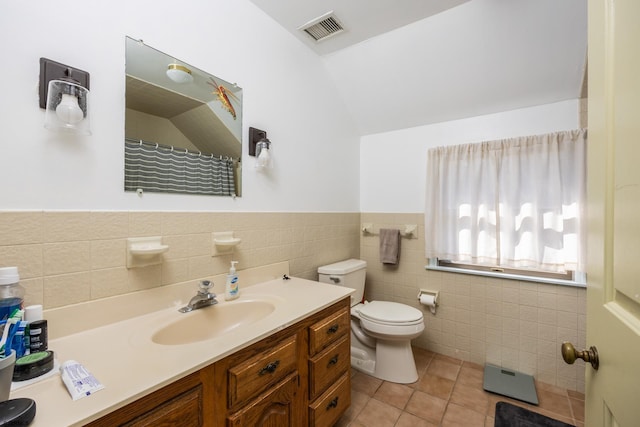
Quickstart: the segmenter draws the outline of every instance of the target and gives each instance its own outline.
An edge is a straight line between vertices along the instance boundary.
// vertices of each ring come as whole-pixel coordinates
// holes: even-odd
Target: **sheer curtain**
[[[586,152],[586,130],[573,130],[549,134],[430,149],[428,153],[425,220],[426,257],[446,259],[457,262],[518,268],[530,268],[556,272],[572,270],[582,272],[585,252]]]

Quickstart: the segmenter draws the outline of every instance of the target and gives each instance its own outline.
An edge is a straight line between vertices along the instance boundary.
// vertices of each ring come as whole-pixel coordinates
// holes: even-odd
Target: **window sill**
[[[464,274],[512,280],[524,281],[573,287],[586,288],[586,283],[575,281],[539,277],[535,277],[523,275],[496,272],[482,271],[477,271],[465,269],[439,266],[437,265],[426,265],[424,269],[429,270],[441,271],[445,272]]]

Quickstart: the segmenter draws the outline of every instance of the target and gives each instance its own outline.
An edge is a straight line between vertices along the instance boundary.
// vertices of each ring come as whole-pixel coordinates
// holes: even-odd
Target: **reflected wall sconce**
[[[90,135],[89,94],[89,73],[45,58],[40,58],[39,106],[45,109],[45,128],[79,134]]]
[[[251,127],[249,129],[249,155],[256,157],[255,169],[261,170],[272,167],[271,148],[271,142],[267,137],[266,131],[265,131]]]
[[[169,64],[166,72],[167,76],[174,82],[180,84],[184,84],[193,82],[193,78],[191,70],[185,66],[174,63]]]

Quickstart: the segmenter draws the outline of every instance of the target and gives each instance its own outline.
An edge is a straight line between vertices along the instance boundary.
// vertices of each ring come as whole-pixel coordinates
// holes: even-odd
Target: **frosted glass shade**
[[[272,168],[272,164],[271,151],[270,143],[265,141],[261,141],[257,143],[256,150],[256,159],[255,168],[258,170],[262,170]]]
[[[48,88],[47,100],[45,114],[45,128],[55,130],[79,134],[90,135],[89,92],[86,88],[72,82],[61,80],[50,80]]]
[[[191,83],[193,81],[193,77],[190,70],[186,67],[176,64],[170,64],[167,69],[166,73],[169,78],[176,83],[181,84]]]

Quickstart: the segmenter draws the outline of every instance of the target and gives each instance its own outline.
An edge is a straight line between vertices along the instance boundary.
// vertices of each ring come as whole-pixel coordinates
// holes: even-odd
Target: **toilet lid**
[[[423,320],[423,316],[421,311],[408,305],[394,302],[382,301],[373,301],[359,307],[359,312],[360,316],[368,320],[394,324],[404,324]]]

